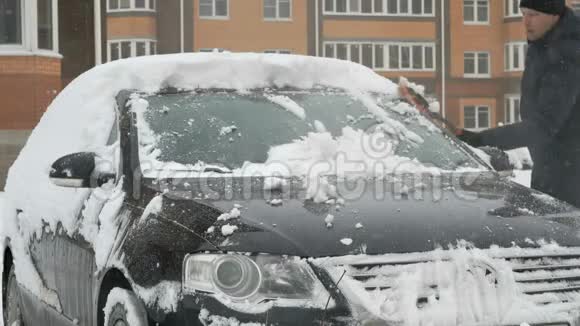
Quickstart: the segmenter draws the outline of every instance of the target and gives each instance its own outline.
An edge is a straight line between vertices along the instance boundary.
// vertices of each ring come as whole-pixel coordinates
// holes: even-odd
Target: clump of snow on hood
[[[238,228],[238,227],[234,225],[226,224],[221,227],[221,231],[223,236],[228,236],[234,233]]]
[[[242,215],[241,214],[240,210],[236,207],[234,207],[230,212],[224,213],[219,216],[218,216],[217,220],[220,221],[226,221],[231,219],[238,218]]]
[[[163,205],[163,196],[164,195],[160,194],[150,200],[150,201],[145,208],[139,220],[139,223],[142,223],[147,220],[147,218],[151,215],[156,215],[160,213],[161,213]]]
[[[273,199],[267,202],[272,206],[281,206],[283,204],[283,200],[278,198],[277,199]]]
[[[403,171],[399,169],[406,163],[415,163],[416,161],[412,159],[395,155],[397,140],[391,139],[385,139],[391,145],[386,148],[377,149],[367,145],[373,142],[373,135],[360,130],[356,130],[349,126],[342,128],[342,135],[335,138],[328,132],[311,132],[301,139],[296,140],[291,143],[272,147],[268,153],[268,160],[263,164],[249,163],[241,169],[255,171],[276,165],[269,163],[284,162],[292,176],[313,176],[312,171],[319,167],[319,173],[314,172],[315,175],[330,175],[343,176],[358,172],[363,176],[376,176],[377,172],[375,167],[379,166],[383,168],[381,172],[385,174],[396,172],[429,172],[440,173],[440,170],[426,167],[420,164],[413,164],[413,169]],[[288,171],[278,170],[274,172],[281,174]],[[356,162],[353,164],[345,164],[349,162]]]
[[[414,159],[396,155],[395,150],[399,140],[390,138],[384,140],[384,145],[379,148],[371,145],[376,141],[375,135],[347,126],[342,129],[342,135],[334,138],[330,132],[313,132],[309,133],[301,139],[295,140],[291,143],[279,145],[271,148],[268,153],[268,158],[265,163],[254,163],[246,162],[241,168],[234,170],[234,175],[261,175],[306,176],[307,190],[307,199],[311,199],[318,203],[323,202],[336,197],[336,189],[319,178],[331,175],[342,177],[357,175],[359,177],[380,177],[393,173],[428,173],[435,175],[442,173],[440,169],[426,166]],[[284,161],[283,165],[277,164]]]
[[[334,218],[335,218],[334,215],[330,214],[328,214],[325,219],[324,221],[329,229],[331,227],[333,226]]]
[[[324,125],[321,121],[317,120],[314,121],[314,126],[315,130],[319,133],[326,133],[327,131],[326,127]]]
[[[222,127],[219,133],[221,135],[219,136],[224,136],[234,132],[238,129],[237,128],[235,125],[231,125],[231,126]]]
[[[350,238],[344,238],[339,241],[346,246],[350,246],[353,242],[354,241]]]
[[[293,114],[302,120],[306,120],[306,114],[304,108],[303,108],[287,96],[279,95],[272,95],[268,94],[264,96],[272,102],[279,105],[287,111]]]

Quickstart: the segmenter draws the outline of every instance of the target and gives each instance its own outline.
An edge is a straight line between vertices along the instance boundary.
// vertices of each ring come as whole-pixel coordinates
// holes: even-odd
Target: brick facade
[[[107,40],[139,38],[146,38],[157,39],[157,22],[155,16],[145,15],[146,16],[128,17],[107,17]]]
[[[61,89],[61,59],[36,56],[17,56],[13,57],[5,56],[0,56],[0,97],[2,101],[0,112],[0,129],[31,129],[38,121],[50,103],[56,96]]]

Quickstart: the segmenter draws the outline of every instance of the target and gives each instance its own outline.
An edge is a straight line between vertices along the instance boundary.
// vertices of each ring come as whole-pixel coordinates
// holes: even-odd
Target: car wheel
[[[6,301],[4,305],[3,317],[4,325],[17,326],[25,326],[22,319],[21,308],[20,293],[18,284],[16,279],[15,272],[15,267],[16,266],[12,265],[5,286],[6,295],[5,297]]]
[[[120,288],[113,288],[108,295],[104,310],[105,316],[105,326],[148,326],[148,321],[147,314],[144,306],[142,303],[132,291]]]

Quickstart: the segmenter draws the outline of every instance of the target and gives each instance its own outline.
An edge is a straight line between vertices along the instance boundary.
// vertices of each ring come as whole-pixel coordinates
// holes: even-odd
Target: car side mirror
[[[53,163],[51,169],[49,176],[52,183],[58,186],[76,188],[93,188],[97,186],[97,182],[93,177],[93,173],[95,169],[95,160],[96,154],[91,152],[80,152],[78,153],[70,154],[60,158]]]

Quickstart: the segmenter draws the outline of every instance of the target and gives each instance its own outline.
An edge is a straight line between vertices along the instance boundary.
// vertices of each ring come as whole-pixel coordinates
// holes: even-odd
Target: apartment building
[[[519,121],[519,81],[523,72],[527,43],[522,25],[518,0],[254,0],[191,0],[163,2],[158,8],[153,0],[110,0],[107,11],[107,60],[156,53],[220,51],[245,52],[293,53],[336,58],[360,63],[393,80],[403,76],[425,86],[428,94],[442,102],[446,116],[458,126],[478,130]],[[568,1],[571,7],[580,7],[580,0]]]
[[[403,76],[426,86],[427,92],[444,104],[444,114],[459,126],[478,130],[519,121],[519,85],[527,47],[519,10],[519,0],[218,0],[0,0],[0,90],[3,101],[0,113],[0,129],[30,129],[39,119],[47,105],[64,86],[79,74],[97,64],[122,58],[144,55],[183,52],[213,51],[291,53],[330,57],[358,62],[393,80]],[[569,6],[580,9],[580,0],[571,0]]]

